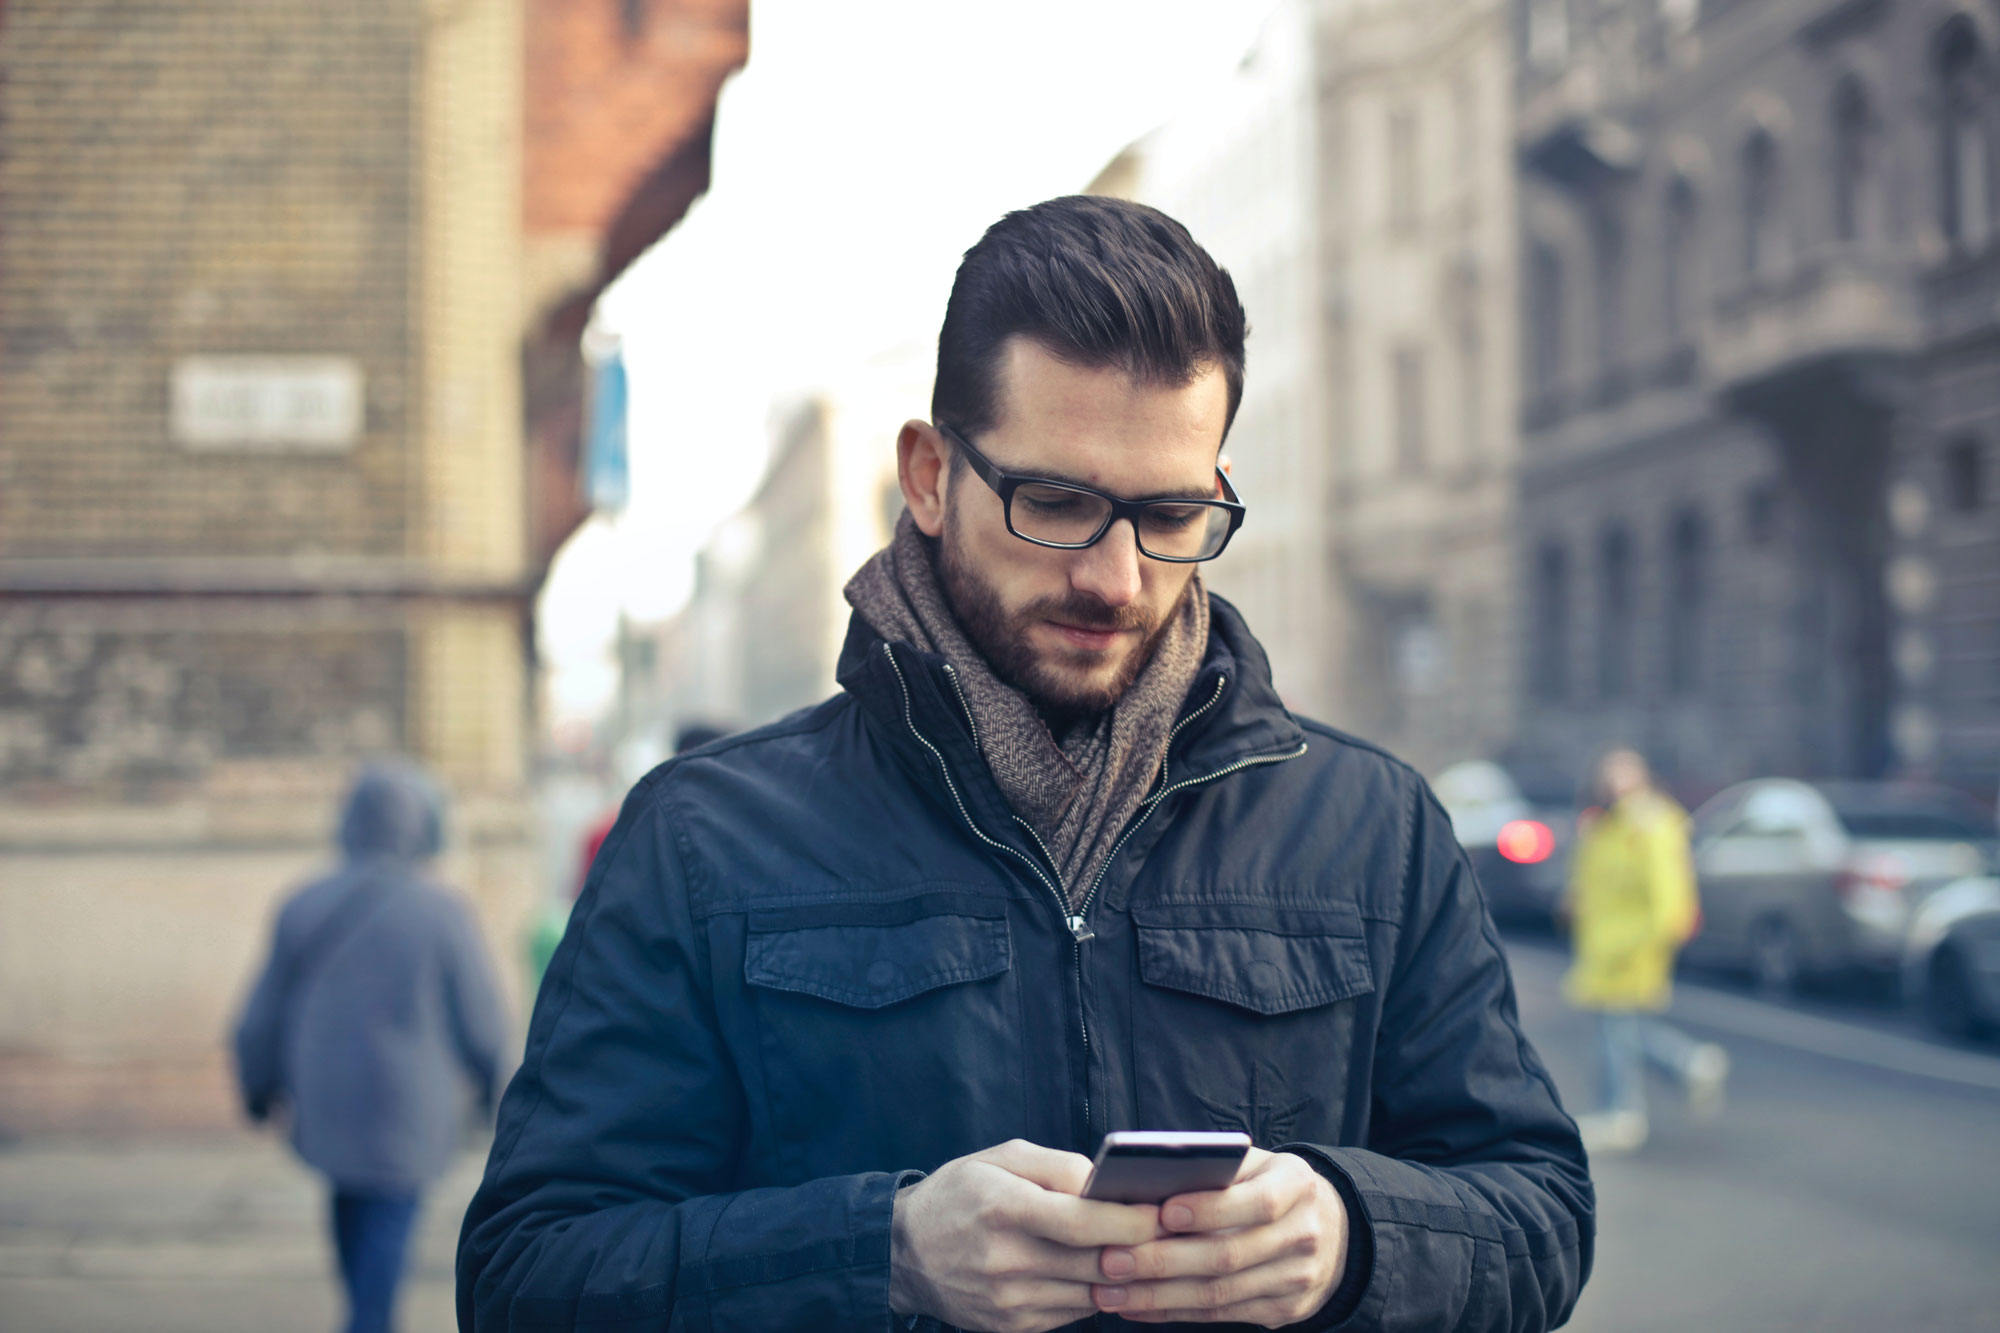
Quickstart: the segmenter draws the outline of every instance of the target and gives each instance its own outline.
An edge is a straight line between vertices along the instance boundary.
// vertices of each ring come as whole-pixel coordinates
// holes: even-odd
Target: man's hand
[[[898,1314],[925,1313],[953,1325],[1005,1333],[1039,1333],[1094,1313],[1091,1283],[1101,1280],[1100,1256],[1105,1246],[1140,1246],[1160,1235],[1157,1207],[1085,1200],[1079,1197],[1092,1167],[1088,1158],[1016,1140],[947,1163],[924,1180],[897,1193],[894,1203],[889,1305]]]
[[[1101,1281],[1091,1289],[1096,1307],[1138,1322],[1242,1322],[1277,1328],[1316,1314],[1339,1285],[1345,1271],[1349,1237],[1348,1215],[1336,1189],[1302,1157],[1252,1148],[1234,1183],[1224,1190],[1175,1196],[1160,1207],[1162,1238],[1132,1247],[1109,1247],[1101,1254]]]

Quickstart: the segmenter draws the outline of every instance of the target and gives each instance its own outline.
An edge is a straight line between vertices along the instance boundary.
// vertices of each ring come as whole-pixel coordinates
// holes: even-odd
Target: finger
[[[1084,1199],[1043,1190],[1022,1192],[1018,1198],[1009,1200],[1005,1218],[1027,1234],[1063,1245],[1091,1251],[1089,1258],[1094,1266],[1098,1247],[1110,1246],[1134,1247],[1159,1237],[1158,1210],[1154,1205],[1134,1205]]]
[[[1288,1257],[1234,1274],[1093,1286],[1091,1294],[1100,1310],[1115,1311],[1129,1318],[1149,1312],[1176,1312],[1192,1320],[1213,1320],[1232,1317],[1224,1313],[1257,1302],[1300,1303],[1310,1298],[1318,1271],[1310,1257]]]
[[[1068,1195],[1080,1195],[1091,1171],[1091,1160],[1079,1154],[1052,1149],[1020,1139],[1014,1139],[973,1155],[977,1159],[992,1163],[1045,1189]]]
[[[1087,1285],[1103,1281],[1098,1257],[1102,1251],[1091,1247],[1073,1247],[1021,1232],[1013,1232],[996,1239],[982,1267],[992,1275],[1002,1279],[1018,1277],[1055,1280],[1079,1285],[1078,1293],[1088,1303]]]
[[[1204,1232],[1267,1225],[1280,1219],[1312,1195],[1317,1175],[1307,1163],[1291,1154],[1272,1154],[1270,1163],[1259,1163],[1253,1175],[1244,1176],[1225,1189],[1179,1195],[1165,1201],[1160,1210],[1161,1225],[1172,1232]]]
[[[1292,1230],[1277,1225],[1206,1234],[1198,1234],[1153,1241],[1134,1247],[1108,1247],[1101,1252],[1098,1271],[1091,1280],[1119,1283],[1193,1276],[1213,1276],[1241,1272],[1300,1250],[1302,1238]]]
[[[1119,1311],[1125,1321],[1142,1324],[1197,1323],[1236,1323],[1275,1328],[1300,1322],[1315,1314],[1318,1310],[1292,1306],[1272,1298],[1262,1298],[1215,1310]]]

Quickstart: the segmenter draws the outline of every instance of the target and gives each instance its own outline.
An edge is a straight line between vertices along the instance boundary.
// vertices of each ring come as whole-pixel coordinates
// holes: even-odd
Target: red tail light
[[[1534,864],[1546,860],[1554,851],[1555,837],[1547,825],[1533,820],[1515,820],[1507,823],[1500,829],[1496,841],[1497,850],[1505,859],[1518,864]]]
[[[1872,894],[1900,894],[1909,879],[1908,867],[1898,858],[1889,854],[1879,854],[1857,859],[1835,877],[1835,888],[1840,897],[1850,903]]]

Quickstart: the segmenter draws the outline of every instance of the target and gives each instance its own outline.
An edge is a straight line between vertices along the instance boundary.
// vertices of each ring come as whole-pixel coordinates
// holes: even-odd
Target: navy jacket
[[[279,912],[268,958],[237,1025],[235,1044],[240,1089],[248,1114],[261,1121],[277,1105],[288,1107],[295,1150],[342,1188],[361,1192],[412,1193],[447,1169],[467,1127],[468,1093],[490,1108],[497,1091],[507,1038],[505,1015],[473,917],[459,899],[419,878],[418,864],[437,850],[440,812],[436,791],[414,769],[379,765],[362,775],[347,803],[339,836],[345,861],[337,871],[298,890]]]
[[[503,1100],[493,1154],[460,1236],[459,1319],[464,1330],[886,1330],[892,1191],[928,1169],[1015,1136],[1088,1155],[1114,1129],[1237,1129],[1305,1156],[1340,1189],[1355,1220],[1349,1279],[1312,1325],[1423,1330],[1545,1329],[1566,1319],[1591,1264],[1593,1196],[1576,1130],[1517,1023],[1509,973],[1474,879],[1443,815],[1417,774],[1370,746],[1290,715],[1275,697],[1264,656],[1232,608],[1215,598],[1210,644],[1153,800],[1132,822],[1074,925],[1046,856],[990,779],[949,665],[854,622],[841,663],[841,697],[662,765],[633,791],[590,876],[536,1006],[525,1062]]]

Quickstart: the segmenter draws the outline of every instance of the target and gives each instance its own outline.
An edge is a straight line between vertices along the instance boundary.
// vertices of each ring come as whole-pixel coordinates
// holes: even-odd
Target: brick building
[[[381,0],[302,8],[223,0],[165,6],[98,0],[10,0],[0,17],[0,1130],[219,1124],[233,1118],[220,1059],[222,1029],[263,941],[274,897],[325,859],[333,799],[361,756],[404,749],[439,770],[458,798],[447,876],[473,894],[504,966],[537,889],[528,841],[529,607],[549,554],[578,519],[559,432],[523,433],[522,348],[543,282],[541,200],[588,197],[571,230],[599,238],[589,296],[680,215],[646,183],[708,125],[721,72],[743,58],[744,3],[733,5],[735,39],[673,116],[612,163],[573,150],[627,134],[629,109],[573,104],[558,136],[522,108],[558,49],[535,25],[574,31],[587,11],[628,34],[613,63],[628,83],[679,75],[689,60],[668,19],[708,4]],[[521,145],[555,144],[563,171]]]
[[[1692,795],[1753,774],[1854,775],[1925,772],[1990,794],[2000,768],[2000,395],[1999,33],[1990,8],[1931,0],[1747,0],[1718,4],[1527,0],[1517,6],[1526,370],[1522,485],[1528,684],[1519,757],[1525,765],[1575,775],[1609,742],[1639,743]]]

